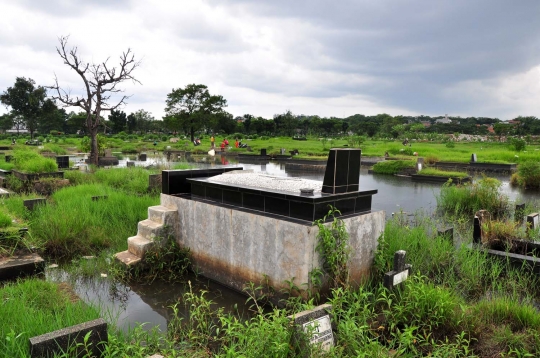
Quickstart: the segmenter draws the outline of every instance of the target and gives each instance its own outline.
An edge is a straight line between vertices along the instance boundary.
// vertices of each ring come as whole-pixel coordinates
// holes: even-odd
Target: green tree
[[[132,72],[140,65],[129,48],[120,57],[118,67],[111,66],[107,60],[100,63],[87,63],[78,55],[76,47],[68,50],[67,45],[68,37],[59,37],[60,47],[57,47],[57,52],[65,64],[77,73],[82,80],[84,89],[82,95],[73,95],[60,88],[57,77],[55,80],[55,85],[51,87],[58,95],[54,97],[68,107],[80,107],[86,114],[86,128],[90,138],[90,152],[89,163],[97,165],[99,153],[97,135],[102,121],[101,112],[115,110],[126,103],[128,96],[124,95],[114,101],[111,97],[123,91],[117,87],[120,83],[130,80],[138,83]]]
[[[127,125],[127,116],[125,112],[118,110],[111,110],[111,111],[108,117],[112,131],[116,133],[120,132],[125,130]]]
[[[14,86],[7,89],[0,97],[0,102],[7,107],[11,107],[13,115],[22,117],[24,123],[32,138],[40,120],[46,114],[57,109],[53,102],[47,98],[45,88],[41,86],[35,86],[35,81],[31,79],[27,79],[23,77],[17,77]]]
[[[5,114],[1,116],[0,117],[0,129],[5,132],[6,131],[10,129],[14,126],[13,117],[13,115],[11,114]]]
[[[152,127],[152,122],[155,120],[151,113],[142,109],[141,109],[133,113],[134,118],[136,122],[136,129],[142,132],[143,133],[149,131]]]
[[[227,106],[227,102],[221,95],[211,95],[206,85],[189,84],[184,88],[174,89],[167,96],[165,112],[167,116],[175,116],[178,120],[179,126],[187,129],[190,135],[191,141],[194,141],[194,132],[200,130],[206,127],[213,127],[212,122],[217,120],[216,115],[224,112],[223,108]]]

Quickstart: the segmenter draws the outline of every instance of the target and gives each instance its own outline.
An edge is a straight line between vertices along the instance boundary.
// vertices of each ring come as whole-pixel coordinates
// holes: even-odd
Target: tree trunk
[[[89,160],[89,164],[98,165],[98,159],[99,153],[97,137],[98,132],[98,128],[96,126],[95,128],[89,129],[91,141],[91,148]]]

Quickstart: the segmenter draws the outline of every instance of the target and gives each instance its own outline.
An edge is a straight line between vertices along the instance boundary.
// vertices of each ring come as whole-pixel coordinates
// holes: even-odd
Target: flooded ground
[[[50,269],[46,277],[51,280],[72,282],[75,292],[86,302],[101,307],[102,311],[107,312],[107,316],[123,330],[128,331],[136,322],[147,323],[146,328],[158,326],[162,331],[166,330],[167,323],[173,313],[171,306],[178,302],[180,297],[189,289],[188,280],[192,283],[192,289],[197,292],[207,291],[206,297],[212,300],[220,307],[241,317],[249,315],[249,308],[246,304],[246,296],[200,277],[191,276],[186,278],[185,283],[171,284],[156,281],[148,285],[131,284],[130,286],[113,282],[108,277],[97,277],[89,279],[69,278],[66,273],[58,269]],[[378,193],[373,196],[372,210],[384,210],[387,217],[400,212],[414,213],[420,211],[431,213],[436,209],[436,197],[440,191],[441,184],[413,182],[408,178],[394,176],[369,174],[366,168],[362,168],[360,176],[360,190],[378,189]],[[287,170],[285,163],[271,161],[263,162],[239,163],[236,158],[219,156],[211,157],[201,156],[188,159],[191,165],[201,168],[212,168],[224,166],[241,166],[246,170],[250,169],[259,172],[264,172],[271,175],[297,177],[322,181],[324,176],[323,171],[307,171]],[[511,187],[509,183],[510,176],[495,175],[502,183],[502,190],[513,201],[522,202],[540,199],[540,193],[536,191],[528,191]],[[177,162],[168,162],[162,156],[150,157],[144,162],[135,161],[136,166],[146,166],[160,164],[173,165]],[[134,161],[136,157],[120,159],[120,166],[125,166],[128,160]],[[188,313],[181,302],[179,306],[181,314],[188,318]]]

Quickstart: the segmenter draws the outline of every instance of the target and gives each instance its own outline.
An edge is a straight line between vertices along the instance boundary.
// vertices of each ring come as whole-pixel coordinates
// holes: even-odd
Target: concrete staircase
[[[161,245],[165,243],[177,220],[178,213],[176,208],[170,208],[162,205],[154,206],[148,208],[148,219],[139,222],[137,235],[128,238],[128,250],[115,254],[116,259],[128,266],[132,266],[137,264],[143,260],[146,252],[155,245]]]

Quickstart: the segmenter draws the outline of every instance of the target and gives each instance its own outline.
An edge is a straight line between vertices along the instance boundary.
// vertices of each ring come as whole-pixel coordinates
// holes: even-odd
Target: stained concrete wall
[[[304,283],[309,283],[309,272],[317,267],[321,269],[321,260],[316,250],[318,227],[303,225],[265,216],[178,197],[161,194],[161,205],[178,208],[178,220],[174,227],[177,241],[182,247],[190,247],[193,264],[198,272],[209,278],[241,291],[248,282],[260,282],[266,274],[270,285],[279,290],[288,287],[285,281],[294,278],[295,284],[299,286]],[[350,236],[350,243],[352,250],[350,266],[352,280],[358,282],[368,274],[373,261],[378,239],[384,228],[385,215],[383,210],[354,217],[343,219]]]

